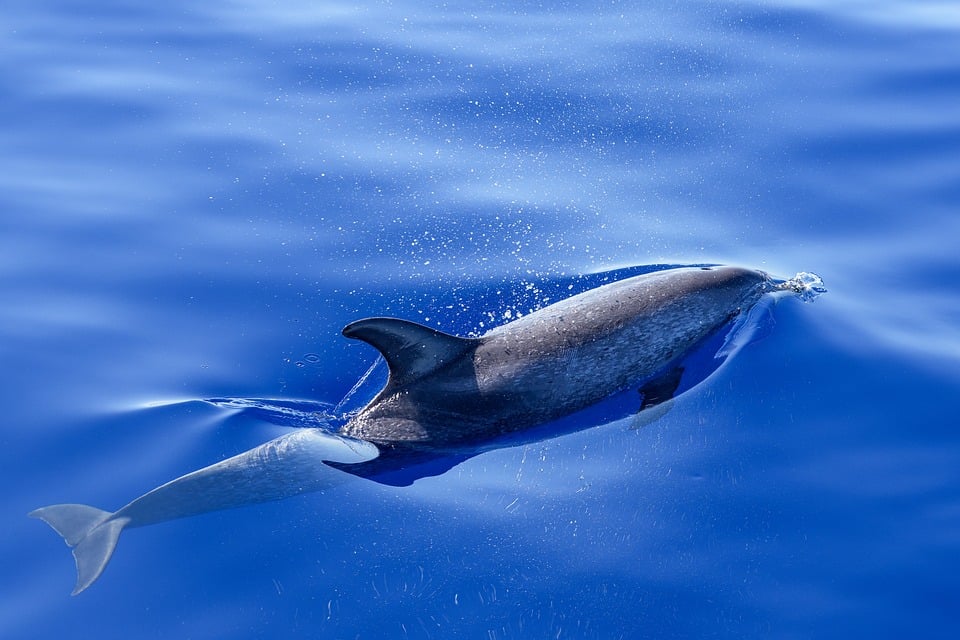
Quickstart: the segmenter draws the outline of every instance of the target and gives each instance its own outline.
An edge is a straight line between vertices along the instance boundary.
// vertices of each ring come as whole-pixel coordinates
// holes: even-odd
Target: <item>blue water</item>
[[[960,11],[953,2],[836,1],[469,3],[164,2],[9,0],[0,9],[5,52],[0,59],[0,361],[3,365],[1,445],[0,638],[847,638],[956,637],[960,591],[960,259]],[[111,510],[166,481],[269,440],[289,429],[262,414],[203,403],[208,397],[338,403],[375,359],[372,349],[338,335],[345,323],[369,315],[395,315],[467,335],[555,300],[582,275],[660,263],[732,263],[786,276],[814,270],[830,290],[812,305],[786,299],[775,308],[776,326],[657,421],[638,430],[623,422],[473,458],[445,474],[400,489],[358,480],[336,490],[128,531],[101,580],[71,599],[75,573],[69,551],[48,527],[25,513],[47,503],[80,502]]]

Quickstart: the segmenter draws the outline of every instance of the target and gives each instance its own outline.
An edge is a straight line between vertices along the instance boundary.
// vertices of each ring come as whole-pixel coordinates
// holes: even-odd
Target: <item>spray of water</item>
[[[813,273],[805,272],[799,272],[794,277],[784,281],[774,281],[775,290],[789,292],[796,294],[803,302],[811,302],[819,296],[827,291],[824,285],[821,277]]]

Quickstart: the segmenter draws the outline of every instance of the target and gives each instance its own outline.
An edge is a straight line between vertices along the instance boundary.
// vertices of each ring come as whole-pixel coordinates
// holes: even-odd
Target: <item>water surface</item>
[[[244,3],[14,2],[5,3],[0,143],[0,353],[4,367],[1,635],[5,638],[294,637],[953,637],[960,586],[960,445],[955,416],[960,383],[960,297],[957,290],[960,187],[960,15],[950,2],[833,2],[479,3]],[[206,398],[274,398],[337,404],[372,363],[375,353],[338,336],[343,324],[367,315],[395,315],[468,335],[557,299],[578,277],[631,265],[733,263],[788,276],[805,269],[822,275],[830,291],[813,305],[778,304],[775,328],[660,420],[638,431],[620,423],[521,448],[494,451],[404,490],[360,482],[323,494],[140,529],[125,535],[103,579],[75,599],[68,596],[75,574],[68,551],[44,525],[24,516],[39,505],[73,501],[114,509],[158,484],[266,441],[287,427],[200,401]]]

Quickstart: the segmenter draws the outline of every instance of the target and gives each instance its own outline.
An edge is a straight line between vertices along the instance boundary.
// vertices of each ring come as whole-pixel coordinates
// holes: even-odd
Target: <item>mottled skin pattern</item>
[[[391,377],[384,389],[341,430],[341,434],[381,444],[430,449],[454,448],[465,443],[475,444],[566,416],[653,376],[774,288],[770,279],[764,272],[732,267],[670,269],[622,280],[579,294],[495,329],[477,339],[461,339],[444,350],[444,357],[413,375],[406,375],[391,361]],[[377,338],[364,335],[361,325],[353,331],[348,326],[344,334],[377,344]],[[408,337],[403,346],[414,351],[417,345]]]

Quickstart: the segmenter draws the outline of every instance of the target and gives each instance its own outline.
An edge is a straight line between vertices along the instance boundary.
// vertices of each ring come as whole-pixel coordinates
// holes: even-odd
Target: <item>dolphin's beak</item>
[[[819,296],[827,291],[824,285],[821,277],[813,273],[805,272],[799,272],[794,277],[787,280],[772,280],[774,292],[785,292],[795,294],[804,302],[811,302]]]

